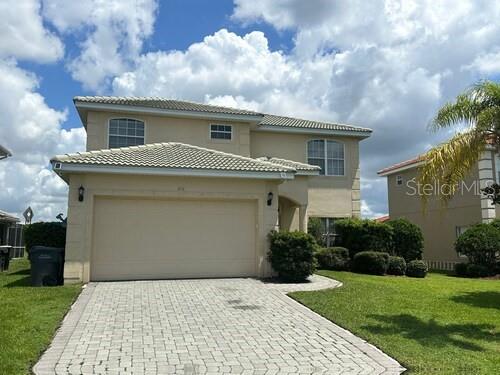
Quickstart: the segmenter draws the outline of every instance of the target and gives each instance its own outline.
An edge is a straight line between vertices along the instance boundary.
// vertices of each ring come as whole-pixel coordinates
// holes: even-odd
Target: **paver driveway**
[[[297,373],[360,374],[399,374],[403,369],[398,363],[369,344],[304,307],[273,287],[253,279],[208,279],[202,280],[176,280],[90,283],[82,293],[63,323],[53,342],[33,370],[38,374],[100,374],[170,374],[293,374]]]

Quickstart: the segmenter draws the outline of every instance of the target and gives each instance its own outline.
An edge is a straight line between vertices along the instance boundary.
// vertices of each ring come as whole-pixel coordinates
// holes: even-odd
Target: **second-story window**
[[[308,164],[315,165],[321,167],[320,175],[337,176],[344,176],[344,145],[340,142],[329,140],[322,140],[312,140],[308,142]]]
[[[210,125],[210,138],[213,139],[218,139],[231,140],[232,138],[232,126],[230,125],[223,125],[214,124]]]
[[[144,144],[144,122],[134,119],[118,118],[109,120],[109,148],[113,148],[133,146]]]

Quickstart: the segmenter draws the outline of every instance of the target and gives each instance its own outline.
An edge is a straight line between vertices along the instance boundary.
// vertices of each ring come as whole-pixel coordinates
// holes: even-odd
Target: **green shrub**
[[[315,260],[314,253],[317,245],[313,237],[306,233],[297,231],[291,232],[279,232],[273,231],[270,235],[270,249],[268,258],[273,268],[284,281],[295,282],[303,281],[315,271]]]
[[[312,236],[313,236],[317,243],[317,244],[322,245],[324,244],[323,229],[321,219],[317,217],[310,217],[308,220],[308,233]]]
[[[427,275],[428,269],[428,268],[425,262],[421,260],[412,260],[407,264],[406,275],[406,276],[410,277],[419,278],[423,278]]]
[[[349,270],[349,253],[348,249],[341,247],[332,247],[330,248],[320,248],[316,253],[316,258],[318,262],[320,268],[324,269],[333,270]]]
[[[485,277],[494,275],[497,271],[482,265],[478,265],[470,263],[456,263],[455,266],[455,275],[461,277],[468,277],[472,278]]]
[[[387,223],[393,228],[393,234],[394,252],[395,254],[404,258],[406,262],[417,259],[417,260],[422,259],[424,243],[422,232],[420,228],[406,219],[402,218],[398,219],[392,220]]]
[[[467,269],[469,264],[467,263],[456,263],[454,266],[455,275],[461,277],[466,277],[467,275]]]
[[[339,245],[349,249],[350,257],[353,258],[355,254],[368,248],[374,251],[392,253],[393,247],[393,231],[392,227],[385,223],[377,222],[373,220],[349,219],[342,219],[337,221],[336,222],[336,229],[339,236]]]
[[[489,223],[492,226],[500,231],[500,219],[494,219],[493,221]]]
[[[467,264],[466,272],[466,276],[468,277],[475,278],[491,276],[492,274],[492,270],[486,266],[482,265],[473,264],[469,263],[470,264]]]
[[[404,258],[403,257],[395,256],[390,256],[388,262],[387,274],[400,276],[401,275],[405,275],[406,271],[406,262]]]
[[[34,246],[44,246],[61,248],[65,248],[66,238],[66,227],[59,222],[37,222],[29,225],[25,225],[23,230],[24,234],[25,245],[28,252]]]
[[[495,270],[499,249],[500,251],[500,231],[494,225],[481,223],[483,224],[477,224],[467,229],[464,233],[460,235],[455,244],[456,251],[460,254],[466,255],[470,263],[487,267],[491,271]]]
[[[379,275],[384,275],[388,268],[389,254],[384,252],[368,251],[362,251],[354,255],[352,262],[352,270],[359,273]]]

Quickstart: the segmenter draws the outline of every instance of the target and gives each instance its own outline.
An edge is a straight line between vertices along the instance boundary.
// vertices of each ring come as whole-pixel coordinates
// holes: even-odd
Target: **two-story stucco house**
[[[481,189],[494,182],[500,181],[500,159],[492,149],[483,152],[477,165],[470,172],[469,176],[459,185],[453,198],[445,205],[437,198],[437,194],[442,193],[447,194],[449,186],[443,185],[431,184],[431,186],[422,186],[418,184],[418,174],[419,168],[423,163],[423,158],[419,157],[396,164],[378,171],[379,176],[387,177],[389,217],[393,219],[402,217],[406,218],[421,228],[424,238],[424,258],[432,268],[441,269],[452,269],[455,263],[462,262],[466,259],[456,253],[454,246],[457,237],[472,225],[482,222],[488,222],[500,216],[500,209],[496,208],[486,196],[481,193]],[[422,194],[427,196],[426,205],[422,199]]]
[[[308,217],[321,217],[326,224],[334,218],[360,216],[359,142],[372,134],[370,129],[270,115],[245,110],[156,98],[74,97],[74,102],[87,134],[87,152],[56,156],[51,161],[53,168],[69,185],[68,221],[65,272],[65,282],[74,281],[243,276],[263,277],[271,275],[272,271],[267,261],[267,236],[272,229],[306,230]]]

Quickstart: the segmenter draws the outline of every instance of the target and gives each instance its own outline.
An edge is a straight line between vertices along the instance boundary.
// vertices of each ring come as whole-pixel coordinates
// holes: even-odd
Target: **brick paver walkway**
[[[268,374],[309,374],[314,373],[337,374],[398,374],[404,370],[399,364],[376,348],[289,298],[277,287],[251,279],[207,279],[203,280],[175,280],[90,283],[84,290],[65,319],[52,344],[33,369],[36,374]]]

